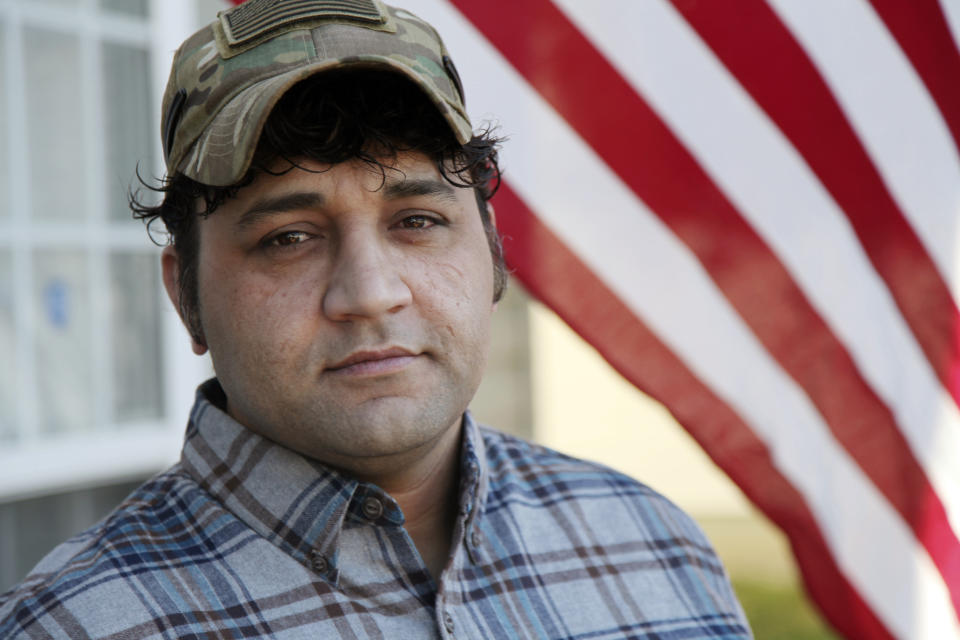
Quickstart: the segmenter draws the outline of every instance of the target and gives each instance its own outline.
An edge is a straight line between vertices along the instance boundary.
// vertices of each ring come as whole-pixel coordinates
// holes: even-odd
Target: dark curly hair
[[[204,343],[198,308],[197,260],[198,246],[196,218],[209,215],[263,172],[270,173],[277,160],[287,160],[290,170],[306,159],[332,165],[357,158],[379,170],[384,178],[401,152],[419,151],[433,160],[442,176],[454,186],[473,188],[494,263],[494,301],[500,300],[506,285],[506,273],[499,236],[490,219],[487,203],[499,187],[500,175],[497,153],[500,141],[489,129],[480,132],[465,144],[459,143],[441,114],[417,85],[395,73],[370,68],[328,72],[299,82],[280,99],[264,126],[251,167],[237,183],[222,188],[205,185],[176,172],[153,187],[140,177],[141,186],[163,197],[159,205],[150,204],[139,189],[130,194],[130,207],[135,218],[145,221],[150,232],[158,218],[165,225],[169,243],[176,250],[179,262],[179,309],[190,334],[200,345]]]

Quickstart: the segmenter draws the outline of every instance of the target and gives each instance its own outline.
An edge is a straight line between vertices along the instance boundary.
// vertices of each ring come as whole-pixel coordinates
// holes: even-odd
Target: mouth
[[[402,370],[416,359],[419,355],[401,347],[392,347],[387,349],[375,350],[366,350],[355,352],[343,359],[327,367],[325,371],[339,374],[362,375],[371,375],[391,373]]]

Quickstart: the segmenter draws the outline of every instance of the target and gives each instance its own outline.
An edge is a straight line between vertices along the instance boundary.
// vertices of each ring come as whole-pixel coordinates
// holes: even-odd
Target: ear
[[[180,262],[179,255],[173,247],[169,245],[163,248],[161,256],[162,272],[164,287],[171,302],[191,336],[192,349],[196,355],[203,355],[207,350],[206,345],[199,342],[196,336],[194,336],[180,303]]]

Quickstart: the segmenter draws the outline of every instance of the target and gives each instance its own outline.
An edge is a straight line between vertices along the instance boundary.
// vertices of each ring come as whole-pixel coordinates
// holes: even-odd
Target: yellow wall
[[[530,318],[531,361],[533,393],[534,438],[550,447],[611,466],[653,487],[690,512],[702,516],[747,516],[751,509],[734,484],[717,468],[663,407],[628,383],[554,314],[538,303],[532,303]]]

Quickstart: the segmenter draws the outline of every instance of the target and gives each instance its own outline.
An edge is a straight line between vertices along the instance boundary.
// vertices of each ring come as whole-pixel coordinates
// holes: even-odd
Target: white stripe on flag
[[[880,277],[876,274],[844,215],[788,141],[668,2],[652,1],[617,7],[618,21],[609,21],[602,5],[585,5],[575,0],[556,2],[657,112],[778,256],[837,337],[845,344],[867,381],[893,412],[903,432],[945,506],[953,529],[960,533],[960,465],[956,464],[960,443],[960,410],[938,381]],[[939,178],[960,189],[960,168],[957,174]],[[941,125],[939,135],[950,145],[949,132]],[[873,110],[884,110],[884,103],[876,103]],[[937,112],[930,114],[942,125]]]
[[[838,3],[831,0],[771,0],[770,4],[803,47],[832,91],[897,203],[916,231],[948,284],[955,300],[960,300],[960,258],[958,254],[960,198],[960,158],[948,128],[923,82],[871,6],[863,0],[850,0]]]

